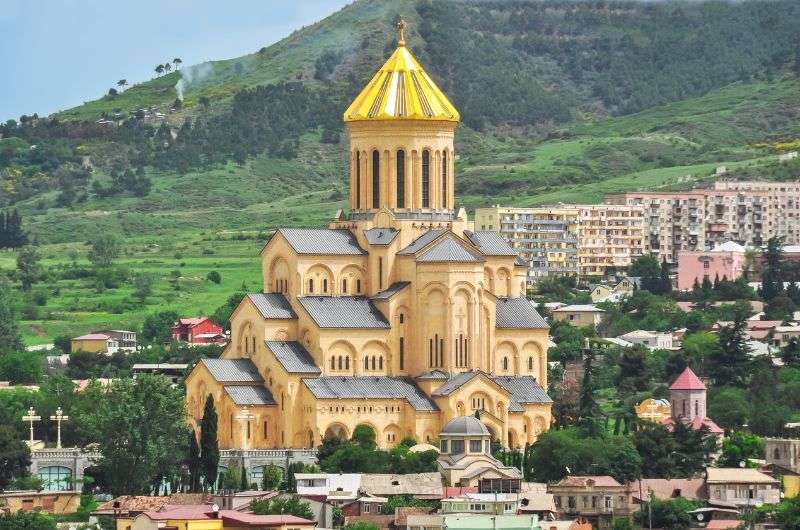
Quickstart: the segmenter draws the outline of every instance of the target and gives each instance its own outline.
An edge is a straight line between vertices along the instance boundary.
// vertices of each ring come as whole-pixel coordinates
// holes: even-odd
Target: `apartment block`
[[[502,207],[482,208],[475,211],[475,230],[491,230],[500,232],[529,264],[528,282],[533,283],[539,278],[552,275],[577,274],[581,276],[601,276],[613,269],[626,267],[643,252],[643,208],[603,204],[599,205],[560,205],[556,207],[524,208],[506,208]]]
[[[645,251],[676,264],[678,253],[683,250],[696,251],[710,250],[728,241],[733,241],[741,245],[759,247],[765,245],[768,239],[774,236],[785,237],[785,244],[797,244],[800,240],[800,182],[747,182],[717,181],[709,189],[697,189],[685,192],[633,192],[609,195],[603,200],[607,204],[639,206],[645,209]]]
[[[506,208],[498,206],[477,209],[475,216],[475,229],[497,231],[513,245],[519,256],[529,263],[528,284],[534,283],[538,278],[551,275],[574,275],[578,273],[578,209],[573,207],[533,208]]]

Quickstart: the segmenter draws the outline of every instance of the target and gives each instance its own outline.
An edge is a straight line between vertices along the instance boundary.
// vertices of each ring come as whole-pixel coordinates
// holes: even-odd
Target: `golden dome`
[[[423,120],[459,122],[460,115],[453,105],[424,70],[406,47],[403,34],[405,23],[402,19],[399,24],[400,36],[396,50],[344,113],[344,122],[392,120]]]

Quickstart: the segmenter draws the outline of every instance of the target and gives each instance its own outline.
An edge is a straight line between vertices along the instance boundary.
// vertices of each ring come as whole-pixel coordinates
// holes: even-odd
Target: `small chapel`
[[[433,444],[450,420],[478,412],[487,433],[505,447],[516,448],[532,442],[551,424],[551,400],[547,393],[548,325],[525,297],[527,266],[497,232],[475,231],[464,210],[455,208],[454,133],[460,119],[459,112],[407,49],[404,36],[405,23],[400,20],[398,47],[344,113],[349,149],[349,211],[339,211],[328,228],[279,228],[261,250],[263,292],[247,294],[231,316],[231,339],[219,359],[201,359],[186,379],[188,419],[197,430],[207,397],[212,395],[218,415],[219,447],[229,449],[312,448],[328,436],[348,438],[358,424],[372,427],[382,448],[392,447],[406,437]]]

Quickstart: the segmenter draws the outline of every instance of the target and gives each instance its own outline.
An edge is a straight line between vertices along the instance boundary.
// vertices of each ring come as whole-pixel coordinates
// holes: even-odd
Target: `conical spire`
[[[398,47],[372,79],[346,110],[343,117],[345,122],[407,119],[412,120],[425,120],[458,122],[460,117],[459,113],[405,46],[405,36],[406,22],[401,18],[398,24]]]

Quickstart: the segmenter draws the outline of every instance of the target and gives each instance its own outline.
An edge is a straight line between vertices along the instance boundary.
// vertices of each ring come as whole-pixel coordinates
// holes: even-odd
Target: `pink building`
[[[717,276],[721,279],[725,277],[729,280],[735,280],[742,275],[745,264],[745,248],[735,242],[729,241],[709,251],[679,251],[678,256],[677,281],[679,290],[691,290],[696,280],[700,284],[707,277],[712,283]]]

